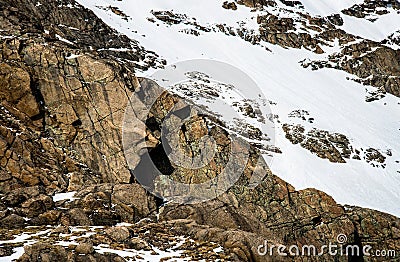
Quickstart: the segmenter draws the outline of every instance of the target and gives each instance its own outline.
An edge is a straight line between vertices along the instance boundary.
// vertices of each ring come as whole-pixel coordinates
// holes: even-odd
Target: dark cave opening
[[[160,174],[169,176],[173,173],[175,169],[172,165],[166,153],[162,144],[161,143],[154,148],[148,149],[148,151],[142,155],[139,163],[134,170],[131,171],[132,175],[130,181],[132,183],[138,182],[149,192],[154,189],[154,181]],[[156,203],[159,208],[164,202],[164,200],[156,195]]]

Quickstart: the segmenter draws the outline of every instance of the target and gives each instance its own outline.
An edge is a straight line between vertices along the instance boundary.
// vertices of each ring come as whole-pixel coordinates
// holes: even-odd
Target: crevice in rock
[[[82,121],[79,119],[75,120],[72,124],[72,126],[77,127],[81,126],[82,125]]]
[[[164,175],[171,175],[175,169],[172,165],[165,151],[162,143],[161,142],[158,146],[148,152],[154,164],[160,172]]]
[[[364,261],[363,254],[363,249],[362,242],[357,229],[356,225],[354,225],[355,229],[354,234],[354,242],[350,245],[354,245],[358,246],[359,254],[354,254],[350,248],[349,252],[351,253],[347,254],[348,258],[348,262],[362,262]],[[346,247],[347,246],[343,247],[346,248]],[[347,250],[346,251],[347,253]]]
[[[157,130],[161,130],[161,126],[160,125],[157,121],[155,117],[153,116],[154,117],[149,117],[146,121],[146,127],[149,128],[150,131],[153,132]]]
[[[30,88],[33,95],[35,99],[37,104],[38,104],[39,112],[37,115],[31,117],[32,122],[33,121],[42,120],[42,127],[43,131],[45,130],[46,126],[45,115],[46,109],[45,101],[43,95],[40,90],[39,83],[40,82],[36,79],[30,74]]]
[[[322,222],[322,217],[321,216],[317,216],[317,217],[312,218],[312,222],[315,226],[321,224]]]

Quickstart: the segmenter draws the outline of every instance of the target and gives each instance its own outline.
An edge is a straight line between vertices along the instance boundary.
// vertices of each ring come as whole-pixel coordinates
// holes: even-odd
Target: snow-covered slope
[[[181,0],[169,1],[149,0],[145,1],[131,0],[114,1],[110,0],[79,0],[78,2],[91,9],[108,24],[129,37],[137,40],[146,48],[154,51],[166,60],[168,64],[193,59],[212,59],[230,64],[240,69],[253,79],[263,91],[265,97],[272,102],[271,107],[272,113],[279,116],[276,126],[276,146],[281,149],[282,154],[275,154],[271,167],[273,172],[299,189],[313,187],[332,195],[338,203],[357,205],[376,209],[400,216],[400,162],[400,99],[390,94],[377,101],[366,103],[365,98],[367,91],[373,91],[377,88],[365,86],[346,79],[355,77],[336,69],[324,69],[313,71],[302,67],[299,62],[305,59],[321,60],[341,48],[335,40],[331,46],[323,46],[325,54],[317,54],[305,49],[289,49],[263,42],[259,45],[254,45],[235,36],[228,36],[213,29],[209,32],[201,31],[199,36],[185,33],[185,29],[194,28],[189,24],[166,24],[154,19],[151,11],[172,11],[177,14],[184,14],[189,18],[194,18],[199,25],[211,27],[216,24],[223,24],[227,26],[257,29],[257,15],[268,11],[279,14],[285,13],[281,4],[276,7],[268,7],[268,10],[252,12],[251,8],[239,5],[236,11],[221,8],[223,1],[212,0],[196,1]],[[373,166],[365,161],[346,159],[346,163],[332,163],[313,154],[298,145],[294,145],[286,138],[282,127],[283,123],[300,124],[308,130],[313,128],[346,135],[354,148],[374,148],[386,155],[385,168]],[[352,34],[373,40],[382,40],[397,30],[400,23],[400,15],[394,9],[388,14],[380,16],[376,22],[343,15],[344,25],[339,27]],[[303,0],[305,11],[315,15],[328,15],[338,12],[362,1],[321,1]],[[306,110],[313,119],[312,123],[288,116],[295,110]],[[118,7],[126,16],[117,15],[109,7]],[[137,73],[141,76],[151,76],[155,70]]]

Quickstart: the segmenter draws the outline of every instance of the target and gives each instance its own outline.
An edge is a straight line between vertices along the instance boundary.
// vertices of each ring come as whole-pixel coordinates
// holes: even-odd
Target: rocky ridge
[[[1,199],[0,224],[3,232],[1,241],[10,240],[22,232],[36,233],[39,228],[25,228],[29,226],[51,226],[52,232],[35,244],[27,244],[20,261],[34,261],[39,256],[50,261],[84,261],[88,259],[102,261],[123,261],[120,255],[112,255],[110,250],[102,254],[95,248],[102,244],[109,245],[112,250],[130,249],[141,250],[152,249],[157,252],[152,246],[167,249],[171,247],[159,243],[167,239],[172,242],[181,236],[194,240],[184,243],[187,256],[193,259],[240,261],[278,261],[280,257],[265,257],[257,253],[257,247],[267,239],[269,243],[301,246],[313,244],[319,247],[330,241],[334,242],[339,234],[347,234],[349,244],[361,246],[370,245],[375,249],[399,249],[400,222],[396,217],[368,209],[341,206],[325,193],[312,189],[297,191],[290,185],[271,173],[265,164],[258,165],[259,151],[253,146],[243,174],[229,191],[216,199],[201,204],[181,205],[166,203],[149,194],[135,181],[134,170],[129,170],[122,151],[121,126],[124,110],[134,92],[151,92],[151,88],[135,77],[134,70],[162,64],[155,54],[136,46],[128,39],[115,33],[89,11],[72,2],[49,1],[38,6],[36,1],[13,2],[0,3],[2,13],[1,17],[0,114],[0,189]],[[226,163],[227,147],[230,143],[229,133],[223,128],[215,126],[216,120],[199,116],[188,123],[180,137],[183,147],[195,149],[197,141],[205,134],[215,137],[220,147],[213,163],[199,170],[185,170],[172,165],[165,172],[178,181],[196,183],[217,175]],[[160,148],[159,129],[164,117],[178,100],[176,95],[166,93],[148,117],[145,139],[148,150],[157,153]],[[54,241],[71,240],[69,227],[86,227],[85,234],[92,231],[88,226],[102,226],[104,231],[81,239],[71,246],[54,245]],[[374,261],[380,258],[329,256],[320,257],[288,257],[280,261],[334,261]],[[15,246],[1,242],[0,253],[7,256],[14,251]],[[262,175],[262,183],[254,189],[248,186],[253,175]],[[59,198],[59,193],[75,192],[66,199]],[[153,161],[162,165],[166,159],[154,157]],[[113,227],[122,222],[133,223],[129,226]],[[83,34],[78,34],[68,27],[80,28]],[[223,247],[223,252],[213,252],[217,246]],[[102,40],[97,34],[106,31]],[[119,48],[127,51],[111,51]]]
[[[342,11],[342,14],[335,14],[325,17],[313,16],[305,12],[293,1],[284,1],[289,8],[281,8],[273,1],[238,1],[238,4],[242,4],[264,13],[256,17],[259,26],[259,30],[248,29],[245,24],[233,27],[222,24],[208,25],[200,25],[192,19],[187,18],[184,14],[175,14],[171,11],[158,11],[159,14],[165,12],[162,18],[156,13],[155,17],[161,21],[171,20],[175,15],[181,18],[170,24],[178,24],[182,23],[195,28],[188,28],[182,32],[199,35],[201,31],[206,32],[212,31],[221,32],[233,36],[237,36],[253,44],[262,45],[262,41],[290,48],[304,48],[318,54],[324,54],[325,50],[336,45],[337,40],[341,51],[329,54],[328,61],[309,61],[303,64],[306,68],[311,65],[313,69],[319,69],[325,67],[331,67],[345,71],[356,76],[355,80],[378,88],[383,91],[400,97],[398,62],[398,50],[387,44],[397,42],[395,34],[380,42],[372,41],[346,32],[341,28],[343,21],[342,15],[354,16],[364,18],[364,13],[376,9],[381,11],[374,11],[379,15],[397,11],[399,6],[398,1],[383,1],[378,4],[374,1],[365,1],[362,5],[357,5]],[[297,9],[291,8],[294,4]]]
[[[363,3],[354,5],[349,8],[343,10],[342,13],[347,15],[352,16],[359,18],[363,18],[368,17],[367,19],[373,22],[375,19],[372,17],[382,15],[389,13],[389,9],[391,8],[395,10],[400,10],[400,4],[398,1],[394,0],[379,1],[379,2],[369,0],[365,0]]]
[[[319,130],[315,128],[306,132],[306,129],[300,125],[292,125],[284,124],[283,129],[286,134],[286,138],[294,144],[299,144],[304,148],[315,154],[319,157],[335,163],[346,163],[346,159],[354,159],[359,160],[363,159],[375,167],[385,168],[386,166],[385,162],[386,158],[391,156],[390,150],[385,152],[386,156],[378,150],[373,148],[364,149],[362,148],[354,148],[349,140],[345,135],[337,133],[331,133],[325,130]]]

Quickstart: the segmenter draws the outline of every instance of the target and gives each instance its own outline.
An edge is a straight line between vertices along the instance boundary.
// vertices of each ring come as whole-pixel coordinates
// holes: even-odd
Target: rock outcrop
[[[310,66],[315,70],[322,68],[327,67],[343,70],[356,76],[355,81],[368,85],[374,86],[384,93],[389,93],[399,97],[400,95],[400,65],[399,63],[400,51],[370,40],[365,40],[357,43],[346,45],[341,51],[341,52],[330,55],[328,61],[314,61],[310,63],[305,63],[303,67],[308,67]]]
[[[39,7],[36,1],[3,1],[0,5],[0,122],[0,230],[5,240],[41,226],[50,226],[56,238],[70,233],[67,228],[103,226],[104,232],[83,237],[74,247],[66,247],[50,238],[37,238],[38,243],[25,245],[25,252],[19,261],[67,261],[123,261],[122,256],[96,251],[102,243],[121,249],[147,249],[174,236],[190,237],[196,244],[185,243],[190,257],[212,261],[219,259],[243,261],[374,261],[371,257],[344,256],[300,257],[262,256],[256,249],[267,241],[274,244],[322,247],[330,242],[337,243],[337,235],[347,235],[347,244],[362,247],[369,244],[374,249],[400,250],[400,221],[396,217],[368,209],[341,206],[325,193],[312,189],[297,191],[290,185],[274,175],[260,159],[259,151],[256,147],[245,148],[238,144],[237,152],[250,152],[245,163],[235,163],[244,166],[243,172],[232,188],[217,198],[203,203],[181,205],[166,203],[149,193],[136,182],[135,171],[149,177],[146,169],[140,169],[140,154],[137,169],[129,170],[122,148],[122,126],[125,109],[132,94],[141,93],[144,97],[152,92],[152,86],[135,77],[134,68],[157,67],[163,63],[155,54],[140,47],[138,43],[116,33],[90,12],[71,0],[45,2]],[[177,141],[189,155],[199,154],[198,141],[205,135],[212,136],[216,142],[217,153],[208,165],[195,170],[177,167],[167,161],[160,137],[160,127],[166,115],[179,99],[175,94],[163,93],[143,123],[147,128],[146,134],[142,134],[155,166],[164,174],[177,181],[193,185],[218,176],[225,167],[230,153],[231,137],[218,120],[199,115],[188,121],[180,131]],[[0,247],[0,255],[9,255],[15,246],[6,245]],[[261,184],[254,188],[250,187],[252,177],[258,175],[262,178]],[[270,26],[284,23],[291,30],[291,21],[270,20],[275,21]],[[224,248],[223,254],[211,253],[218,245]],[[74,192],[69,196],[60,199],[59,193]],[[115,226],[122,222],[133,223],[128,227]],[[130,49],[125,52],[111,51],[116,48]],[[33,229],[25,229],[26,226],[37,226]],[[156,234],[145,234],[148,230]]]
[[[386,166],[385,162],[386,158],[379,150],[372,148],[365,149],[361,148],[355,148],[344,134],[337,133],[330,133],[325,130],[319,130],[315,128],[306,132],[305,128],[301,125],[295,125],[283,124],[282,129],[286,133],[286,137],[292,144],[298,144],[309,151],[315,154],[320,158],[327,159],[331,162],[338,163],[346,163],[346,160],[351,159],[359,160],[363,159],[368,163],[375,167],[385,168]],[[384,153],[388,156],[391,156],[390,150]]]
[[[364,2],[360,4],[356,4],[346,9],[342,10],[342,13],[346,15],[353,16],[359,18],[364,18],[370,16],[369,20],[373,22],[376,20],[372,17],[375,15],[376,16],[387,14],[390,12],[388,9],[400,10],[400,3],[396,0],[390,0],[380,1],[378,2],[369,0],[365,0]]]

